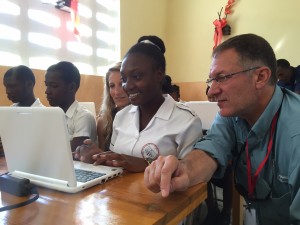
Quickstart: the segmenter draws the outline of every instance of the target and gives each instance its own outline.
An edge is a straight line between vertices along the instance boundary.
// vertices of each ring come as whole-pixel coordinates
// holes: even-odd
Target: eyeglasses
[[[240,183],[239,183],[237,178],[238,168],[239,161],[241,160],[241,153],[246,151],[245,150],[245,143],[244,143],[239,152],[234,166],[234,184],[237,191],[237,192],[247,200],[254,201],[263,201],[269,199],[272,193],[272,190],[275,170],[274,165],[274,159],[272,159],[272,181],[270,186],[267,181],[264,179],[260,177],[257,181],[253,196],[249,196],[248,188],[244,187],[245,186]]]
[[[219,75],[214,78],[211,78],[206,80],[206,84],[210,87],[211,87],[212,83],[214,80],[218,83],[220,83],[224,82],[229,79],[233,77],[232,76],[247,72],[253,70],[260,68],[260,66],[255,66],[257,67],[253,67],[248,69],[233,73],[225,75]]]

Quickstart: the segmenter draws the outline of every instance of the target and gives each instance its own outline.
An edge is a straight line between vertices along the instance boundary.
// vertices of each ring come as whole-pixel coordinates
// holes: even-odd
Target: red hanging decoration
[[[79,34],[79,30],[78,27],[79,29],[80,20],[78,12],[78,0],[71,0],[71,17],[73,24],[74,28],[73,33],[74,31],[74,34],[79,36],[80,32]]]
[[[226,6],[224,11],[225,17],[221,19],[221,15],[223,8],[223,6],[220,11],[221,12],[218,12],[219,19],[216,19],[213,23],[215,27],[214,38],[214,45],[213,49],[214,49],[221,43],[223,35],[230,35],[231,31],[231,27],[227,24],[227,15],[231,14],[232,12],[231,8],[235,1],[236,0],[228,0],[228,2]]]
[[[231,8],[235,1],[236,0],[228,0],[228,2],[226,6],[225,7],[225,12],[224,12],[227,18],[227,15],[232,13],[232,12]]]

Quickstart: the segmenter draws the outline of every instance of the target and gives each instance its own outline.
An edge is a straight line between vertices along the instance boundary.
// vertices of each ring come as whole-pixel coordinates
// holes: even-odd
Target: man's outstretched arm
[[[144,181],[147,188],[152,191],[156,193],[161,191],[163,197],[167,197],[171,192],[176,191],[182,191],[198,183],[205,182],[209,181],[216,170],[218,166],[217,162],[209,155],[203,151],[199,150],[192,150],[183,160],[179,160],[174,156],[161,156],[150,165],[146,169],[144,175]]]

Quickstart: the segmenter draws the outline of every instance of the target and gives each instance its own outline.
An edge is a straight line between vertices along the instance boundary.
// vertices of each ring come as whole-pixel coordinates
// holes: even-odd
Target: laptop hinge
[[[11,172],[12,175],[17,177],[26,178],[30,180],[31,182],[36,183],[48,183],[52,185],[64,186],[67,187],[69,186],[67,181],[48,177],[44,177],[40,175],[36,175],[24,172],[19,171],[15,170],[17,171]]]

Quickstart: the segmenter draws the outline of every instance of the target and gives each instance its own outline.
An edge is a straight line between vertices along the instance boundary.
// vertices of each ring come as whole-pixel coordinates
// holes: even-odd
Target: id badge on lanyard
[[[248,204],[243,207],[245,207],[244,214],[244,221],[243,225],[258,225],[256,217],[256,209],[250,206],[252,205]]]

